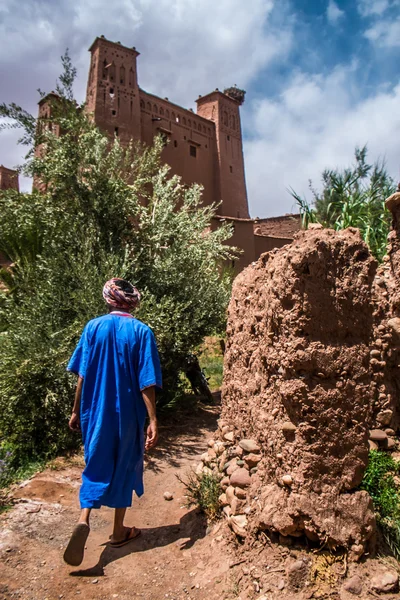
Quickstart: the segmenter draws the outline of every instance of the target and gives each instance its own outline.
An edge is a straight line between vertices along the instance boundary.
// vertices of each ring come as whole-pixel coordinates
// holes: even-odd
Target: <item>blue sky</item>
[[[15,101],[36,113],[37,87],[50,92],[60,70],[60,56],[67,46],[78,69],[76,96],[81,101],[84,97],[89,57],[87,49],[97,34],[136,48],[141,52],[138,65],[139,84],[145,89],[189,108],[197,97],[217,87],[221,89],[234,83],[247,90],[242,116],[247,184],[251,214],[262,217],[283,214],[296,208],[286,189],[291,186],[300,193],[308,194],[308,179],[318,185],[322,168],[348,165],[352,160],[354,146],[368,143],[370,160],[385,158],[389,171],[396,180],[400,175],[400,0],[239,0],[114,0],[113,5],[107,0],[3,0],[0,4],[0,101]],[[17,148],[15,131],[0,134],[0,163],[10,166],[20,163],[21,149]]]

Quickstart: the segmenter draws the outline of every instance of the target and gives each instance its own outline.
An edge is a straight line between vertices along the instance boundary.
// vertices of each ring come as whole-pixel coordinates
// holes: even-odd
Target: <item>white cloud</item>
[[[390,4],[390,0],[358,0],[358,10],[362,16],[366,17],[374,15],[381,15],[389,8]],[[394,0],[395,5],[397,2],[397,0]]]
[[[369,152],[368,157],[371,161],[386,157],[388,170],[395,179],[399,176],[400,152],[400,117],[398,111],[400,100],[400,77],[397,86],[390,90],[378,91],[375,96],[361,100],[352,85],[357,64],[347,68],[339,68],[327,76],[318,75],[311,77],[300,72],[277,100],[262,99],[246,109],[245,117],[247,130],[257,132],[256,137],[245,142],[245,154],[248,192],[251,199],[251,211],[253,216],[274,216],[297,209],[287,189],[291,186],[297,193],[309,197],[308,180],[312,179],[315,186],[319,186],[321,173],[325,167],[347,167],[353,160],[355,145],[368,144]]]
[[[218,87],[222,89],[235,83],[240,87],[247,87],[258,73],[276,60],[284,61],[291,47],[293,24],[286,11],[286,0],[252,0],[251,9],[241,0],[117,0],[111,3],[107,0],[47,0],[23,2],[16,0],[2,0],[0,7],[0,38],[5,51],[0,54],[0,66],[2,85],[0,101],[15,101],[36,114],[38,97],[35,91],[38,87],[46,91],[54,89],[56,79],[60,71],[60,56],[68,46],[73,60],[78,69],[76,92],[79,100],[84,99],[89,61],[88,48],[96,36],[100,35],[128,46],[135,46],[141,53],[138,62],[139,85],[145,89],[187,107],[194,107],[195,98]],[[0,136],[0,164],[14,164],[14,157],[20,152],[9,148],[4,136]]]
[[[370,28],[365,31],[365,37],[377,46],[383,48],[392,48],[400,46],[400,17],[395,21],[387,19],[380,20],[373,24]]]
[[[345,15],[344,11],[340,9],[334,0],[329,0],[328,6],[327,9],[327,18],[329,22],[333,25],[337,25],[338,21]]]

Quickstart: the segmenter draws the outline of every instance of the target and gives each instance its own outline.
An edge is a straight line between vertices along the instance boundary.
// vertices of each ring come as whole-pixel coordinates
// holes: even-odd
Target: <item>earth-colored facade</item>
[[[245,178],[240,113],[240,106],[244,99],[244,92],[234,87],[223,92],[216,90],[198,98],[196,113],[145,91],[139,87],[137,62],[139,51],[113,42],[98,36],[89,49],[91,56],[87,85],[86,106],[100,129],[111,137],[118,136],[123,144],[128,144],[132,139],[151,145],[156,134],[164,135],[167,142],[162,157],[171,168],[171,173],[180,175],[185,184],[199,183],[204,187],[203,202],[207,205],[214,203],[219,204],[215,226],[222,220],[228,220],[233,225],[234,233],[230,243],[242,249],[243,253],[236,264],[236,269],[240,270],[258,258],[262,253],[291,242],[294,234],[300,227],[299,215],[291,215],[270,219],[250,219]],[[50,118],[53,93],[39,101],[39,118]],[[7,177],[0,172],[0,190],[9,186]]]

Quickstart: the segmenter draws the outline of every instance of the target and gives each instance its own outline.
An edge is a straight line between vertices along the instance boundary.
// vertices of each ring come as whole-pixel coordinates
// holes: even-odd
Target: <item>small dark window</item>
[[[232,174],[233,170],[232,166],[230,166],[230,167],[230,171]]]
[[[230,141],[230,135],[227,135],[227,140]]]
[[[177,140],[174,140],[174,147],[177,147],[178,145]]]
[[[195,157],[197,156],[197,150],[196,146],[190,145],[190,156]]]
[[[114,133],[115,131],[115,136],[117,136],[118,138],[119,132],[119,128],[117,127],[115,127]]]
[[[112,115],[115,116],[116,115],[116,111],[114,110],[112,110]]]
[[[112,95],[114,94],[114,88],[110,88],[109,92],[111,96]]]

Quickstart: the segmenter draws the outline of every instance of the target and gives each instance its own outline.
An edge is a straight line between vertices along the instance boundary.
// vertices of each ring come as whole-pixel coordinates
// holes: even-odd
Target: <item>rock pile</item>
[[[223,420],[220,420],[218,434],[221,439],[217,441],[210,439],[208,443],[209,448],[201,457],[201,461],[196,469],[198,473],[214,474],[220,479],[222,492],[219,498],[224,513],[233,531],[240,537],[245,537],[247,533],[248,515],[252,512],[256,498],[250,496],[248,492],[258,470],[258,466],[262,459],[260,446],[253,439],[240,439],[236,445],[233,440],[234,434]]]
[[[232,527],[240,536],[253,529],[266,529],[277,532],[285,538],[305,535],[312,541],[325,541],[332,547],[348,547],[353,558],[358,559],[374,541],[375,523],[371,500],[366,492],[357,490],[368,462],[368,448],[395,448],[394,437],[399,421],[396,393],[399,378],[400,300],[396,305],[399,317],[391,304],[398,280],[388,260],[380,269],[355,228],[339,232],[316,228],[298,234],[291,245],[265,254],[236,278],[229,308],[222,400],[223,411],[218,440],[204,463],[224,470],[222,504]],[[396,238],[395,251],[400,253]]]

